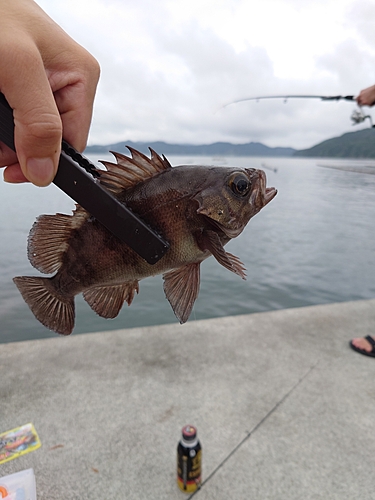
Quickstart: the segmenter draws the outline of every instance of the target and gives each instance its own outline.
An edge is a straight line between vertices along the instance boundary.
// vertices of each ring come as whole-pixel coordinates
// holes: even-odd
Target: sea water
[[[246,282],[222,267],[211,257],[201,265],[201,289],[189,320],[244,314],[279,309],[370,298],[375,297],[375,175],[321,167],[322,161],[317,159],[234,157],[221,158],[201,157],[172,157],[168,160],[175,166],[183,164],[198,164],[264,168],[267,175],[267,185],[278,188],[278,196],[249,222],[243,233],[226,246],[227,250],[240,258],[247,269]],[[53,185],[47,188],[40,188],[27,184],[14,186],[0,182],[1,213],[0,222],[0,343],[57,336],[45,328],[36,320],[23,300],[12,280],[13,276],[41,274],[30,265],[27,257],[27,239],[30,228],[39,214],[71,213],[75,203]],[[140,281],[140,292],[130,307],[125,304],[119,316],[113,320],[102,319],[93,312],[80,296],[76,298],[76,325],[73,334],[169,323],[176,323],[176,332],[179,325],[164,295],[161,276]],[[360,169],[363,162],[356,160],[325,160],[323,164]],[[111,158],[106,155],[99,155],[91,160]]]

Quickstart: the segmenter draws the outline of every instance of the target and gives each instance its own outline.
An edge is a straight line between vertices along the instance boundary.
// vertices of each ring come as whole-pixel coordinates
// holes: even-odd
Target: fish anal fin
[[[125,301],[130,305],[132,302],[135,294],[139,292],[138,280],[117,285],[103,286],[95,286],[88,289],[83,292],[83,297],[93,310],[100,316],[107,319],[114,318],[118,315]]]
[[[245,268],[243,264],[238,257],[230,253],[226,252],[221,242],[219,235],[215,231],[205,230],[200,238],[200,245],[203,250],[207,250],[211,252],[215,259],[224,267],[230,271],[236,274],[245,280],[246,278]]]
[[[131,156],[127,156],[123,154],[111,151],[115,158],[117,163],[105,161],[100,162],[106,167],[107,171],[100,171],[99,182],[109,190],[116,194],[122,190],[131,188],[135,185],[148,179],[168,169],[172,168],[165,156],[161,157],[154,151],[150,149],[151,153],[151,158],[128,146]]]
[[[25,301],[37,319],[47,328],[60,334],[65,335],[71,334],[74,327],[75,311],[74,300],[74,296],[66,297],[60,296],[52,283],[50,278],[36,277],[27,277],[15,277],[13,280]]]
[[[187,321],[191,313],[195,301],[198,296],[200,284],[200,263],[193,263],[173,270],[168,272],[163,275],[164,283],[164,288],[165,294],[176,316],[181,324]]]
[[[78,205],[72,215],[61,214],[51,215],[43,215],[37,218],[29,233],[28,242],[28,257],[32,265],[41,272],[46,274],[53,273],[58,270],[62,262],[62,257],[68,247],[68,242],[72,231],[82,225],[89,215],[83,208]]]

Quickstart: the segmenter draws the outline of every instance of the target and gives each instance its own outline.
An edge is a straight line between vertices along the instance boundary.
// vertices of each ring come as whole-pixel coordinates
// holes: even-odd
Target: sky
[[[250,101],[224,106],[230,102],[248,97],[286,94],[356,95],[363,89],[375,83],[375,0],[81,0],[37,0],[38,4],[73,38],[95,56],[101,67],[101,76],[96,97],[89,144],[109,144],[121,141],[162,141],[181,144],[207,144],[220,141],[238,143],[261,142],[271,147],[281,146],[299,149],[307,148],[329,138],[368,127],[369,121],[353,126],[350,117],[357,105],[351,101],[323,102],[319,100],[278,100]],[[364,113],[371,115],[371,108],[363,108]]]

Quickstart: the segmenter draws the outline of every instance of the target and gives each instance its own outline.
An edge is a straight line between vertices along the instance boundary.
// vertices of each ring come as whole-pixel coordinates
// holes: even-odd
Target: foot
[[[357,348],[365,351],[370,353],[373,349],[373,347],[367,339],[363,337],[360,338],[355,338],[352,340],[352,344]],[[375,336],[371,336],[371,337],[375,342]]]

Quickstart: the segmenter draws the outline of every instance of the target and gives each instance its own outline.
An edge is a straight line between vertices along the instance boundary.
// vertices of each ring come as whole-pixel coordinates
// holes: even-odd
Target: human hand
[[[367,88],[361,91],[359,95],[357,96],[356,100],[359,106],[367,105],[368,106],[373,106],[375,103],[375,85],[372,86]]]
[[[38,186],[47,186],[53,179],[57,171],[61,147],[62,137],[79,151],[83,151],[86,145],[92,114],[92,108],[100,71],[97,61],[82,47],[73,40],[32,0],[0,0],[0,90],[5,96],[13,111],[15,126],[15,140],[16,154],[0,141],[0,167],[6,167],[3,180],[14,183],[30,181]]]

